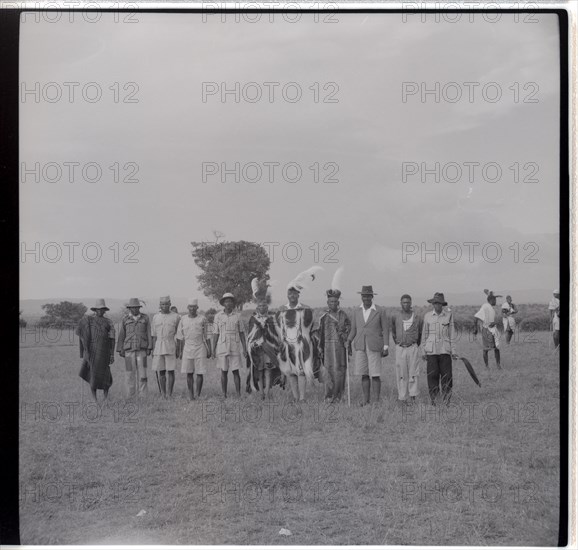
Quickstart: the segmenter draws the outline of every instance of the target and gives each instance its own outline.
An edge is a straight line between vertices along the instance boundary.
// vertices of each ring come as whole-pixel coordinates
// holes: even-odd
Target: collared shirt
[[[552,298],[549,303],[549,310],[556,310],[559,306],[560,304],[560,300],[557,298]]]
[[[444,310],[438,315],[434,310],[426,312],[424,316],[421,341],[426,355],[455,354],[455,332],[452,314]]]
[[[363,316],[365,324],[366,323],[367,323],[369,317],[372,310],[377,312],[375,304],[371,303],[373,304],[368,308],[366,310],[363,304],[359,305],[362,309]]]
[[[366,309],[363,304],[360,305],[365,323],[368,321],[370,314],[372,310],[376,312],[377,312],[377,308],[373,302],[370,307]],[[384,343],[383,349],[387,351],[388,347],[389,347],[387,343]]]
[[[235,312],[228,314],[223,310],[215,315],[213,331],[214,329],[214,334],[218,334],[218,338],[216,352],[216,356],[241,355],[243,351],[240,334],[244,332],[244,326],[241,320],[240,314]]]
[[[171,355],[176,353],[176,344],[175,337],[180,320],[180,316],[174,312],[166,313],[159,312],[153,317],[152,328],[152,336],[156,337],[156,341],[154,351],[154,355]]]
[[[207,323],[205,317],[198,315],[194,317],[186,315],[182,317],[178,327],[176,336],[178,340],[184,340],[183,359],[201,359],[206,357],[206,351],[205,342],[207,335]]]
[[[122,319],[117,344],[117,351],[136,351],[152,349],[152,341],[150,323],[148,316],[140,312],[136,317],[129,313]]]

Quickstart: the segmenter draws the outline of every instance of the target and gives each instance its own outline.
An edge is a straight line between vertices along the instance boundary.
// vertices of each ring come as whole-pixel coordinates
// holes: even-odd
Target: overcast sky
[[[511,289],[552,288],[558,285],[559,233],[559,84],[558,21],[554,15],[535,14],[536,23],[523,23],[504,13],[496,24],[464,15],[459,23],[423,21],[416,15],[404,22],[401,14],[337,14],[335,24],[316,22],[310,14],[291,24],[277,14],[271,24],[265,14],[257,24],[218,16],[137,14],[138,23],[115,22],[111,14],[94,23],[64,17],[55,23],[29,16],[22,25],[20,73],[27,90],[40,89],[38,101],[30,93],[20,100],[20,160],[29,170],[40,163],[40,182],[31,173],[21,175],[20,194],[21,240],[27,249],[41,251],[21,257],[21,298],[100,296],[126,298],[133,296],[199,296],[190,242],[214,240],[213,229],[223,232],[226,239],[277,243],[270,276],[278,282],[274,301],[283,301],[285,285],[293,276],[318,261],[326,269],[305,296],[322,295],[337,265],[345,265],[344,294],[352,295],[365,283],[384,294],[445,292],[449,294],[487,288]],[[221,174],[202,176],[202,164],[258,163],[264,172],[259,182],[220,180]],[[257,87],[248,88],[238,104],[230,94],[223,103],[219,93],[202,98],[203,83],[258,83],[263,99],[250,104]],[[449,179],[456,177],[455,162],[464,171],[459,182],[420,180],[422,162],[431,168],[438,161]],[[464,97],[455,103],[430,95],[420,101],[420,85],[432,90],[436,84],[459,83],[444,90],[451,100],[459,87]],[[91,241],[99,244],[103,256],[93,264],[82,258],[82,247]],[[95,162],[103,171],[99,182],[84,181],[80,167]],[[93,103],[82,99],[82,89],[89,81],[101,87],[102,99]],[[282,87],[290,81],[300,86],[302,98],[292,104],[283,98]],[[60,182],[45,181],[41,171],[52,161],[64,170]],[[137,182],[114,182],[113,163],[118,163],[121,181],[138,165]],[[337,167],[336,182],[314,182],[313,163],[319,163],[321,180]],[[432,249],[440,242],[439,264],[433,254],[420,261],[421,242]],[[281,166],[293,162],[302,169],[301,181],[291,183],[295,170],[282,173]],[[417,83],[418,93],[402,98],[403,82]],[[490,183],[496,171],[480,167],[493,162],[502,170],[501,181]],[[491,241],[499,243],[503,258],[492,264],[496,248],[481,249]],[[268,102],[266,82],[277,82],[274,102]],[[264,163],[280,163],[271,184]],[[403,258],[404,243],[415,243],[419,252]],[[70,184],[65,163],[80,163]],[[79,242],[71,263],[64,242]],[[456,247],[442,247],[449,242],[459,243],[463,258],[454,262]],[[514,183],[514,165],[519,162],[519,177],[538,181]],[[292,241],[299,244],[302,260],[292,263],[298,247],[281,248]],[[73,103],[64,82],[78,82]],[[403,162],[420,170],[416,175],[403,174]],[[58,88],[48,82],[58,83],[63,99],[50,102]],[[59,250],[48,242],[59,243],[63,258],[50,263]],[[132,251],[137,263],[122,262]],[[52,179],[57,173],[54,165],[45,172]],[[315,83],[319,83],[319,102],[314,101]],[[480,246],[468,250],[465,242],[479,242]],[[474,182],[468,182],[468,165],[474,172]],[[528,254],[539,263],[523,263]],[[322,102],[333,91],[334,103]],[[490,102],[499,88],[502,99]],[[515,243],[519,243],[519,259],[515,262]],[[296,86],[285,88],[292,99]],[[84,250],[93,259],[96,248]],[[245,174],[255,178],[254,167]]]

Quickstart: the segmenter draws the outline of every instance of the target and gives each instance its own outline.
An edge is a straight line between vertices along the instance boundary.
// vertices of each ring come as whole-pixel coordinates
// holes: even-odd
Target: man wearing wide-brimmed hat
[[[483,360],[486,368],[489,368],[488,352],[493,349],[495,357],[497,368],[501,370],[501,360],[499,347],[500,345],[500,337],[495,320],[496,316],[494,308],[498,299],[502,295],[495,295],[493,291],[487,289],[483,290],[487,297],[486,301],[474,317],[474,327],[473,334],[477,335],[479,325],[481,325],[482,342],[483,350]]]
[[[188,315],[181,317],[177,332],[177,358],[182,358],[181,372],[187,374],[187,386],[190,400],[195,399],[194,382],[194,378],[196,374],[196,397],[200,397],[204,376],[206,373],[206,359],[211,357],[211,346],[207,336],[207,322],[205,317],[197,314],[198,306],[198,299],[189,299],[187,306],[188,311]]]
[[[362,377],[362,385],[363,397],[362,406],[370,404],[370,397],[376,404],[380,400],[382,358],[388,355],[390,323],[388,319],[384,308],[373,303],[373,297],[377,294],[373,290],[372,285],[364,285],[358,294],[361,294],[362,303],[354,312],[351,324],[351,330],[348,337],[348,353],[352,355],[352,344],[356,352],[354,373]]]
[[[137,374],[138,376],[138,394],[147,394],[147,357],[152,353],[153,345],[149,317],[140,311],[142,306],[139,298],[131,298],[125,306],[129,312],[122,318],[117,345],[117,351],[125,360],[125,375],[127,398],[132,399],[137,393]]]
[[[235,306],[235,296],[231,293],[224,293],[219,302],[223,307],[223,311],[216,313],[214,321],[213,346],[212,355],[217,358],[217,364],[221,371],[221,384],[223,397],[227,398],[228,380],[228,371],[232,370],[237,398],[241,395],[240,375],[239,370],[242,366],[242,356],[247,357],[247,351],[244,326],[239,314],[233,311]]]
[[[442,397],[445,404],[449,405],[453,386],[452,359],[458,358],[455,352],[455,331],[452,313],[443,309],[447,304],[443,293],[437,291],[432,298],[427,301],[433,305],[433,310],[425,313],[424,317],[421,341],[424,353],[424,358],[427,362],[427,381],[431,404],[435,406],[440,392],[440,383]]]
[[[112,384],[112,378],[110,366],[114,361],[114,351],[115,331],[113,323],[103,315],[110,309],[106,306],[104,299],[98,299],[94,306],[90,308],[96,315],[83,317],[79,323],[76,333],[79,337],[80,355],[83,361],[79,375],[89,383],[93,399],[97,400],[97,390],[102,389],[106,400],[109,389]]]
[[[152,323],[153,351],[153,370],[157,371],[159,376],[159,386],[163,397],[171,397],[173,391],[175,379],[176,357],[176,334],[180,320],[180,316],[176,313],[170,311],[171,303],[170,296],[162,296],[159,301],[160,311],[154,315]],[[168,370],[168,381],[166,374]]]

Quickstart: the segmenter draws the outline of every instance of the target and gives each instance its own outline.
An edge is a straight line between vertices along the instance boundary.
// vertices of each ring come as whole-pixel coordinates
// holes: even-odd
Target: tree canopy
[[[246,241],[218,241],[213,243],[201,242],[192,242],[192,255],[195,263],[200,269],[202,274],[198,275],[199,288],[208,297],[215,301],[220,300],[224,293],[229,292],[233,293],[239,308],[253,299],[251,281],[254,277],[263,278],[267,273],[270,266],[270,259],[264,247],[257,243]]]
[[[44,304],[42,307],[46,314],[41,318],[39,324],[42,326],[50,326],[58,328],[73,326],[76,326],[87,310],[87,307],[81,303],[75,303],[64,301],[57,304]]]

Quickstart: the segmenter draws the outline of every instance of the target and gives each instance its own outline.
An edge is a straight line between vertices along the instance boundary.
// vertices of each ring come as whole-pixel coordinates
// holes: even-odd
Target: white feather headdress
[[[252,279],[251,284],[252,291],[255,301],[259,301],[264,300],[269,304],[271,303],[271,295],[270,286],[267,277],[260,279],[256,277]]]
[[[287,286],[287,290],[291,289],[295,289],[299,292],[307,288],[310,283],[315,280],[317,274],[324,269],[320,266],[314,266],[298,274]]]
[[[341,281],[344,268],[341,266],[334,273],[330,289],[326,291],[327,297],[332,297],[339,298],[341,295]]]

